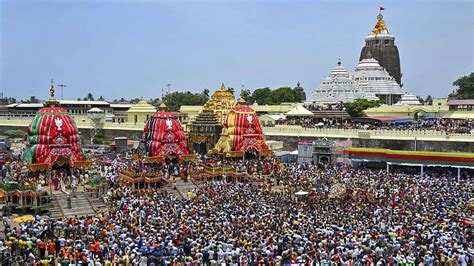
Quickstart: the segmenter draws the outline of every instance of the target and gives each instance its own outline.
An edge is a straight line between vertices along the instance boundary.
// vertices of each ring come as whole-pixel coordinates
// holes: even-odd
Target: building
[[[432,105],[410,105],[400,104],[390,105],[384,104],[380,106],[375,108],[371,108],[364,111],[365,114],[370,117],[381,117],[386,116],[406,118],[408,117],[416,120],[420,118],[443,118],[449,113],[448,98],[442,98],[440,99],[433,99]]]
[[[359,91],[369,94],[374,94],[384,103],[390,105],[395,104],[400,99],[403,94],[400,86],[392,76],[380,65],[376,59],[372,58],[368,58],[366,59],[362,59],[356,67],[352,75],[353,79],[358,84]],[[370,56],[370,51],[367,55]]]
[[[142,124],[146,123],[151,116],[157,111],[155,107],[146,101],[142,99],[136,104],[129,108],[128,112],[127,110],[128,122],[130,122],[136,124]]]
[[[410,105],[414,106],[421,105],[420,101],[418,99],[415,95],[408,93],[406,93],[402,95],[400,100],[395,104],[398,105]]]
[[[105,101],[58,100],[60,105],[68,111],[74,119],[81,121],[87,119],[87,111],[93,108],[98,108],[104,111],[106,120],[108,122],[126,122],[128,118],[126,111],[133,105],[129,104],[111,104]],[[45,105],[42,103],[15,103],[6,105],[0,108],[0,116],[6,117],[11,119],[20,118],[33,118],[38,110],[42,108]]]
[[[377,22],[374,28],[365,38],[365,46],[362,48],[359,60],[360,62],[366,59],[371,59],[372,57],[377,60],[382,67],[388,72],[391,77],[393,77],[398,85],[402,86],[401,79],[402,76],[401,71],[399,51],[395,43],[395,36],[390,33],[383,19],[383,16],[380,12],[377,18]]]
[[[303,87],[301,87],[300,82],[297,82],[297,85],[294,89],[300,96],[302,100],[302,101],[306,101],[306,94]]]
[[[340,60],[339,60],[334,68],[329,75],[324,78],[320,83],[318,87],[308,100],[308,102],[314,103],[331,104],[335,104],[341,102],[352,102],[360,98],[365,98],[371,100],[380,100],[373,93],[367,92],[365,93],[359,89],[357,82],[351,77],[342,64]]]

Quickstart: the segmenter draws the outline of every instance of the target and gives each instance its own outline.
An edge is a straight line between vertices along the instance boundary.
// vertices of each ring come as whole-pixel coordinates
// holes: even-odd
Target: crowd
[[[257,167],[265,177],[257,184],[228,182],[224,181],[204,182],[184,199],[162,192],[138,193],[117,185],[109,191],[109,209],[95,216],[70,218],[57,221],[39,217],[16,228],[7,227],[5,240],[0,242],[4,261],[27,261],[34,265],[130,265],[322,265],[472,265],[474,261],[474,235],[468,217],[472,214],[467,207],[468,200],[473,197],[473,181],[468,175],[458,181],[445,173],[435,176],[421,176],[403,173],[388,174],[381,170],[339,168],[321,169],[309,165],[283,164],[271,160],[235,161],[235,167]],[[294,195],[304,190],[303,196]]]
[[[280,119],[275,123],[278,125],[298,125],[307,128],[326,128],[349,129],[378,130],[429,130],[463,134],[470,134],[473,130],[473,121],[466,119],[432,119],[413,121],[414,122],[406,121],[380,122],[381,121],[363,122],[346,120],[340,121],[342,120],[331,119],[321,120],[321,118],[307,117],[288,117],[285,119]]]

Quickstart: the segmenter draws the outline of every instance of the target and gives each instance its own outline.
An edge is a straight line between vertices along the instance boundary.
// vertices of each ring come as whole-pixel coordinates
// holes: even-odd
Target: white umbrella
[[[295,195],[300,196],[306,195],[309,193],[305,191],[301,191],[301,190],[297,192],[296,191]]]

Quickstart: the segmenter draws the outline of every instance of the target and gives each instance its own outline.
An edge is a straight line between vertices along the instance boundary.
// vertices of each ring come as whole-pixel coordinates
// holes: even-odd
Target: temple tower
[[[365,46],[362,48],[359,61],[372,58],[376,59],[382,67],[386,69],[390,76],[392,76],[399,85],[402,86],[401,79],[402,75],[401,72],[399,52],[397,47],[395,44],[395,36],[390,33],[384,22],[382,12],[383,8],[381,6],[379,15],[377,17],[377,22],[375,26],[365,39]]]

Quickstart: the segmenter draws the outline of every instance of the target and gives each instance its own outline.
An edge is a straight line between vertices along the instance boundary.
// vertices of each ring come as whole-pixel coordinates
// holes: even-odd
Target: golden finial
[[[54,99],[54,95],[55,91],[54,86],[54,81],[55,80],[51,79],[51,83],[50,90],[51,99]]]
[[[226,89],[225,85],[224,84],[223,82],[220,89],[221,91],[225,91]]]
[[[50,94],[50,99],[44,103],[44,106],[49,106],[53,107],[55,106],[59,106],[59,101],[58,101],[54,98],[55,92],[54,85],[54,81],[55,80],[51,79]]]

